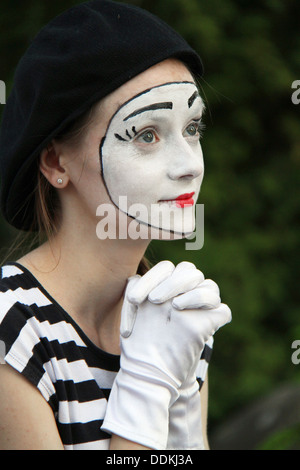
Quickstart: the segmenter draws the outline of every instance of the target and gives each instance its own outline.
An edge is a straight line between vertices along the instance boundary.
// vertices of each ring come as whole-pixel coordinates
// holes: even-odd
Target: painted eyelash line
[[[132,137],[130,134],[128,130],[126,130],[126,136],[129,138],[125,138],[120,135],[121,134],[116,133],[114,134],[117,139],[124,142],[130,142],[137,134],[135,126],[133,126],[131,130],[132,131],[134,135]]]
[[[135,137],[139,134],[138,133],[136,130],[135,126],[133,126],[131,130],[133,134],[133,137],[129,132],[127,128],[126,130],[126,134],[127,138],[122,137],[120,134],[116,133],[114,134],[117,140],[124,142],[129,142]],[[201,138],[206,125],[202,122],[202,118],[198,118],[200,119],[195,119],[191,122],[197,124],[198,131],[200,135]]]

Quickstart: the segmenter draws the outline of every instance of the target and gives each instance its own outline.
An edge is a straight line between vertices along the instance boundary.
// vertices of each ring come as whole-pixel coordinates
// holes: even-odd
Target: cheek
[[[149,193],[153,193],[158,176],[161,171],[154,156],[149,156],[139,153],[138,150],[128,146],[126,149],[126,144],[119,148],[119,145],[110,152],[105,147],[102,152],[102,161],[103,179],[106,185],[108,192],[116,204],[116,198],[120,195],[130,197],[135,196],[144,200],[149,198]]]
[[[92,155],[85,154],[85,158],[79,159],[70,166],[70,172],[71,186],[74,196],[82,200],[84,204],[94,210],[100,203],[109,201],[101,175],[101,168],[99,159],[97,152]]]
[[[101,182],[102,183],[100,161],[88,161],[83,167],[80,174],[78,176],[78,185],[83,189],[93,192],[99,192]]]

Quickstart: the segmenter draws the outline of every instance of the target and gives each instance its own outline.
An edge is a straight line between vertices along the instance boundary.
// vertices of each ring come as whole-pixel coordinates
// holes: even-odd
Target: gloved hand
[[[147,273],[148,280],[144,275],[135,288],[130,298],[132,302],[139,303],[147,297],[157,304],[172,299],[172,306],[180,310],[191,309],[228,309],[228,307],[221,304],[219,288],[213,280],[204,280],[204,276],[192,263],[184,262],[178,264],[176,268],[168,260],[159,263]],[[201,402],[198,383],[196,379],[196,370],[199,366],[200,356],[196,360],[187,377],[179,389],[179,397],[169,409],[169,432],[167,449],[204,449],[204,441],[202,433],[201,416]]]
[[[172,300],[167,300],[160,304],[154,304],[147,299],[143,300],[141,281],[148,275],[149,286],[154,279],[148,273],[142,278],[137,276],[130,279],[127,287],[122,311],[121,330],[121,367],[113,385],[102,429],[155,449],[164,449],[167,445],[169,422],[168,410],[179,396],[179,389],[188,377],[190,371],[199,358],[205,343],[212,334],[230,320],[230,311],[227,307],[215,309],[210,312],[198,310],[188,310],[181,312],[172,306]],[[160,272],[160,282],[170,276],[170,272],[175,271],[174,266],[165,261],[162,269],[156,267]],[[188,276],[190,285],[199,283],[202,278],[202,273],[189,271]],[[140,306],[131,302],[136,297],[140,297]],[[166,266],[170,271],[166,274]],[[152,284],[150,291],[156,286]],[[153,297],[152,301],[158,301]]]
[[[201,369],[200,356],[191,369],[186,380],[179,389],[180,394],[179,397],[170,409],[169,416],[169,432],[167,449],[205,450],[205,442],[204,442],[201,412],[201,397],[196,373],[200,365]],[[193,308],[193,309],[200,308],[207,311],[211,308],[211,312],[215,309],[226,308],[221,304],[219,288],[216,283],[210,280],[204,280],[200,285],[191,291],[174,299],[173,305],[181,310]],[[210,338],[210,346],[212,342],[212,338]]]

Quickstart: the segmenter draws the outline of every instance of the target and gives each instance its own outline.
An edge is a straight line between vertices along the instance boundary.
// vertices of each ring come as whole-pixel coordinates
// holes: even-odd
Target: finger
[[[135,286],[128,295],[128,300],[133,303],[137,305],[141,303],[148,297],[149,293],[172,274],[175,268],[174,264],[170,261],[162,261],[157,264],[141,277]]]
[[[122,312],[121,322],[120,329],[120,333],[122,337],[127,338],[130,336],[133,330],[134,324],[136,319],[137,311],[138,307],[130,302],[126,299],[124,301]]]
[[[173,299],[172,304],[173,307],[179,310],[190,309],[211,309],[219,307],[221,300],[219,294],[213,290],[209,288],[201,287],[197,287],[197,288],[178,296]]]
[[[220,306],[215,309],[210,310],[207,314],[207,318],[209,318],[212,324],[212,329],[215,332],[219,329],[232,321],[232,315],[231,310],[228,306],[228,305],[221,303]]]
[[[204,278],[203,274],[199,270],[194,268],[189,267],[186,269],[181,268],[177,270],[175,269],[172,275],[167,278],[166,280],[161,283],[153,290],[149,294],[148,298],[151,302],[156,304],[163,303],[170,299],[183,293],[191,290],[195,288]]]
[[[188,269],[192,269],[196,270],[197,269],[195,265],[193,263],[185,261],[181,262],[175,267],[174,274],[176,271],[176,273],[180,271]]]
[[[209,279],[206,279],[197,287],[202,288],[208,288],[212,290],[219,295],[220,295],[220,290],[217,284],[213,280]]]
[[[219,307],[215,309],[209,310],[188,310],[179,314],[183,316],[183,317],[187,316],[190,320],[195,322],[195,333],[197,334],[197,325],[201,327],[201,336],[205,343],[222,327],[231,322],[232,317],[230,308],[225,304],[221,303]]]
[[[122,337],[127,338],[131,335],[134,325],[136,319],[137,311],[137,306],[133,304],[128,301],[128,295],[133,288],[135,284],[139,281],[140,276],[134,276],[129,278],[124,297],[124,301],[122,309],[120,329],[120,333]]]
[[[183,271],[187,269],[191,269],[198,270],[200,273],[201,271],[197,269],[197,268],[193,263],[185,261],[183,261],[177,265],[173,273],[173,274],[177,274],[179,272]],[[205,279],[203,273],[201,273],[202,275],[199,285],[201,285]]]
[[[204,279],[197,287],[197,288],[190,292],[190,294],[187,293],[180,296],[175,297],[172,304],[174,308],[180,310],[198,308],[208,309],[215,308],[219,306],[221,302],[220,295],[220,291],[218,286],[215,282],[210,279]]]

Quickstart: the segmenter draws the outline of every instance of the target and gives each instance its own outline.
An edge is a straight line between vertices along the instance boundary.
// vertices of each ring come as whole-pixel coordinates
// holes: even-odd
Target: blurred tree
[[[299,257],[299,183],[300,143],[299,120],[300,107],[291,103],[292,82],[300,78],[300,40],[299,31],[300,3],[295,0],[225,0],[221,2],[216,0],[127,0],[158,15],[181,33],[200,54],[205,66],[205,75],[200,84],[207,108],[206,119],[207,130],[202,141],[206,167],[206,174],[198,203],[205,204],[205,246],[199,251],[185,251],[185,242],[153,242],[149,250],[149,255],[155,263],[161,259],[170,259],[176,263],[184,259],[194,262],[206,275],[219,283],[223,301],[229,304],[233,313],[233,324],[216,334],[215,349],[210,375],[210,425],[212,429],[229,414],[285,382],[299,382],[298,367],[291,362],[291,343],[300,338],[298,273]],[[5,81],[9,90],[15,65],[33,37],[43,24],[65,9],[80,2],[68,0],[25,0],[21,2],[2,1],[0,6],[1,56],[0,79]],[[3,247],[14,233],[4,222],[0,224],[0,242]]]

